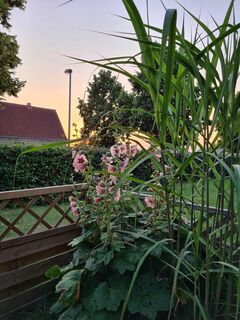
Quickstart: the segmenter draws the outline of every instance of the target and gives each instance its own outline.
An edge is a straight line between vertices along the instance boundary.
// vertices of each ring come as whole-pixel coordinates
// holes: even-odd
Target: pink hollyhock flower
[[[75,217],[79,217],[79,213],[77,208],[73,207],[71,207],[71,210],[73,214]]]
[[[117,180],[117,177],[116,176],[112,176],[111,174],[110,178],[112,183],[115,184],[116,184]]]
[[[119,201],[121,198],[121,193],[119,187],[114,196],[114,200],[117,201]],[[114,190],[115,186],[110,186],[112,187],[109,187],[108,191],[111,193],[115,191]]]
[[[128,165],[129,163],[129,158],[127,157],[121,164],[120,168],[122,173],[123,171],[124,173],[124,171]]]
[[[159,147],[156,149],[155,156],[158,162],[160,162],[161,157],[162,157],[161,153],[161,149]]]
[[[136,157],[135,156],[137,153],[138,152],[137,145],[134,145],[130,147],[130,153],[132,157]]]
[[[71,209],[72,208],[76,208],[76,202],[75,201],[71,201],[70,204]]]
[[[107,157],[106,155],[102,155],[101,160],[103,162],[107,162],[107,159],[106,161]]]
[[[106,162],[108,163],[112,163],[113,162],[113,158],[111,157],[107,157]]]
[[[79,154],[78,152],[75,157],[73,163],[74,169],[75,167],[75,172],[83,172],[86,168],[88,164],[88,161],[85,155],[83,154]]]
[[[118,189],[115,194],[114,199],[117,203],[120,199],[121,197],[121,194],[120,189]]]
[[[117,145],[114,145],[110,147],[110,152],[112,156],[113,157],[117,156],[119,153],[119,149]]]
[[[114,196],[114,200],[117,202],[120,200],[121,196],[120,187],[116,192]],[[112,187],[109,187],[109,191],[111,194],[114,190],[114,186],[110,186]]]
[[[112,157],[109,157],[105,155],[104,154],[101,158],[101,161],[107,163],[112,163],[113,159]]]
[[[123,144],[119,146],[119,154],[121,155],[125,155],[127,152],[127,148],[126,144]]]
[[[115,167],[113,165],[109,164],[107,169],[108,171],[108,173],[114,173],[115,171]]]
[[[72,196],[69,197],[69,202],[75,201],[75,198]]]
[[[96,191],[98,196],[104,194],[105,190],[105,186],[103,182],[101,180],[96,187]]]
[[[146,206],[152,208],[152,209],[155,208],[155,204],[153,198],[150,196],[145,197],[144,199]]]
[[[96,198],[95,199],[95,203],[97,204],[101,202],[103,200],[99,197],[98,197]]]

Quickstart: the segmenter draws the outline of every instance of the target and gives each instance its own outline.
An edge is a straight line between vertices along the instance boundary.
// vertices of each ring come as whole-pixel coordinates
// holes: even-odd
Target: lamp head
[[[64,73],[69,74],[73,73],[72,72],[72,69],[65,69]]]

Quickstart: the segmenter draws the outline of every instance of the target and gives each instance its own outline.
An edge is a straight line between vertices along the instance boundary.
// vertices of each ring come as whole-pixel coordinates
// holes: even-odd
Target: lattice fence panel
[[[58,227],[73,224],[76,222],[76,218],[72,214],[69,204],[68,197],[72,194],[74,190],[82,191],[84,194],[88,188],[83,184],[79,184],[74,186],[69,185],[34,189],[29,189],[16,191],[0,192],[0,241],[12,238],[44,231],[54,229]]]

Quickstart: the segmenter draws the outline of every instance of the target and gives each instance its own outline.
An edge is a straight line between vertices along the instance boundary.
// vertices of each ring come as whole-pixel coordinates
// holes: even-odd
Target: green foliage
[[[0,84],[0,98],[5,94],[16,96],[23,86],[24,86],[25,82],[20,81],[18,78],[14,77],[14,71],[21,62],[20,58],[18,57],[18,53],[19,47],[16,40],[16,37],[9,35],[5,33],[1,32],[0,35],[0,67],[1,71]]]
[[[127,126],[131,126],[134,128],[142,130],[150,133],[157,134],[156,125],[155,127],[154,121],[153,106],[151,98],[148,92],[142,88],[139,84],[131,80],[130,81],[132,88],[132,103],[124,105],[117,115],[118,123]],[[136,75],[141,81],[146,82],[143,73],[137,73]]]
[[[60,292],[64,292],[64,299],[65,303],[69,303],[70,304],[76,300],[77,299],[78,291],[78,286],[80,286],[81,278],[83,270],[74,270],[67,273],[62,277],[61,281],[57,284],[56,288],[56,292],[58,293]]]
[[[134,298],[130,299],[129,306],[128,306],[130,314],[140,313],[148,319],[155,319],[159,311],[168,311],[170,308],[170,294],[167,281],[162,280],[158,282],[152,270],[151,270],[139,276],[135,286],[134,286],[132,294]]]
[[[104,146],[112,146],[115,142],[115,137],[112,132],[115,132],[108,127],[114,123],[114,114],[118,106],[118,100],[121,94],[125,93],[122,85],[118,82],[116,77],[111,75],[110,71],[101,70],[98,74],[93,76],[93,81],[89,83],[87,90],[88,95],[86,104],[83,100],[79,99],[79,103],[78,108],[80,112],[80,116],[82,117],[84,126],[82,130],[82,136],[86,136],[88,137],[95,132],[98,132],[99,145]]]
[[[79,200],[75,197],[71,202],[78,211],[79,223],[83,228],[81,235],[74,239],[70,244],[75,249],[73,258],[69,265],[62,269],[62,278],[55,289],[60,295],[59,299],[53,307],[51,311],[59,315],[59,320],[69,316],[74,320],[78,309],[82,317],[88,319],[95,315],[95,319],[108,318],[123,319],[121,315],[126,315],[126,319],[157,319],[171,310],[175,304],[175,296],[171,305],[171,273],[173,279],[173,270],[170,262],[176,251],[171,252],[169,240],[159,240],[166,239],[168,232],[163,217],[166,207],[163,203],[161,209],[152,210],[143,206],[141,202],[131,199],[130,184],[127,180],[121,187],[128,193],[120,193],[120,198],[116,198],[114,193],[110,188],[118,189],[118,179],[112,184],[112,179],[106,171],[93,172],[92,167],[89,165],[82,170],[86,180],[90,186],[85,199]],[[122,168],[121,164],[131,155],[132,146],[120,145],[111,150],[112,158],[107,155],[103,156],[101,165],[108,168],[109,162],[116,167],[115,174]],[[54,278],[59,275],[60,269],[55,266],[48,271],[46,275]],[[187,229],[182,228],[183,244]],[[130,158],[128,165],[135,162],[135,155]],[[153,223],[157,221],[161,222],[156,230]],[[187,280],[178,286],[189,285]],[[140,157],[146,158],[144,154],[139,153]],[[180,272],[183,273],[183,267],[179,266]],[[75,156],[74,162],[82,152]],[[190,262],[184,260],[183,265]],[[118,153],[116,148],[123,151]]]
[[[80,175],[76,175],[73,169],[72,162],[72,155],[70,150],[66,148],[51,148],[37,152],[27,153],[20,157],[18,161],[17,160],[21,153],[29,149],[30,147],[22,145],[2,145],[0,148],[0,177],[1,175],[0,184],[0,190],[2,191],[16,189],[20,189],[42,187],[66,184],[71,184],[73,181],[80,182],[84,179]],[[92,152],[92,165],[98,170],[101,159],[101,154],[105,151],[102,149],[97,149]]]
[[[12,27],[9,21],[11,16],[11,10],[16,8],[20,9],[24,9],[26,4],[26,0],[12,0],[8,1],[4,0],[1,0],[0,13],[0,23],[3,27],[8,28]]]
[[[21,153],[29,147],[18,145],[5,145],[0,147],[0,159],[1,163],[0,170],[1,179],[0,184],[0,190],[8,190],[41,187],[71,183],[72,166],[71,161],[71,154],[68,150],[63,148],[55,149],[50,149],[48,150],[24,155],[17,160]]]
[[[16,40],[16,36],[10,35],[4,32],[0,32],[0,68],[1,72],[0,81],[0,98],[7,94],[11,96],[16,96],[23,86],[24,86],[25,82],[21,81],[15,77],[15,71],[17,67],[21,62],[20,58],[18,56],[19,47]],[[3,5],[0,9],[0,23],[4,28],[9,28],[12,26],[9,22],[11,11],[14,8],[24,9],[26,1],[24,0],[12,0],[6,2],[6,7],[2,4]]]
[[[105,309],[109,311],[116,311],[118,310],[122,300],[124,300],[125,297],[127,292],[128,286],[128,282],[126,278],[122,278],[121,276],[113,275],[108,278],[107,281],[100,283],[99,285],[94,292],[93,296],[94,296],[96,302],[97,310],[101,310]]]
[[[122,0],[135,32],[139,46],[139,53],[131,57],[108,58],[97,61],[77,60],[123,74],[139,85],[151,98],[155,123],[157,128],[157,136],[146,131],[145,136],[151,147],[137,156],[123,172],[114,172],[118,179],[115,188],[115,192],[105,192],[96,203],[96,175],[88,176],[89,190],[88,198],[83,205],[78,204],[80,224],[86,237],[75,247],[82,257],[70,263],[69,268],[82,270],[81,297],[70,305],[65,304],[64,292],[61,292],[61,302],[65,308],[78,308],[82,306],[83,318],[103,310],[110,320],[113,310],[120,320],[134,319],[191,319],[198,320],[221,319],[239,319],[240,305],[239,232],[239,179],[240,143],[234,145],[235,139],[239,137],[239,119],[236,115],[240,97],[236,95],[240,64],[240,40],[239,35],[240,23],[235,20],[234,1],[231,0],[223,22],[212,30],[190,12],[184,9],[197,24],[196,32],[193,36],[191,42],[185,37],[184,24],[181,33],[177,28],[176,20],[177,14],[176,10],[166,10],[163,29],[145,24],[133,0]],[[133,172],[149,160],[155,171],[147,182],[133,176]],[[109,279],[117,274],[129,283],[126,297],[122,298],[122,286],[116,293]],[[218,190],[215,201],[216,209],[210,206],[211,184],[215,182]],[[117,126],[124,133],[138,138],[140,132],[133,128]],[[145,81],[126,70],[127,65],[136,66],[144,76]],[[102,188],[109,188],[109,178],[106,170],[99,173],[99,179],[105,178]],[[185,180],[191,182],[191,199],[187,199],[184,184]],[[109,298],[110,306],[98,296],[93,296],[100,285],[99,292]],[[117,189],[121,191],[123,196],[120,201],[114,201]],[[200,206],[196,206],[195,199],[196,188],[200,199]],[[90,251],[84,262],[83,257],[86,247]],[[144,194],[145,205],[138,197],[140,193]],[[161,79],[164,79],[164,89],[161,94]],[[233,206],[237,195],[237,212]],[[150,34],[154,32],[155,37],[152,41]],[[113,291],[118,301],[112,297]],[[173,69],[178,66],[175,75]]]

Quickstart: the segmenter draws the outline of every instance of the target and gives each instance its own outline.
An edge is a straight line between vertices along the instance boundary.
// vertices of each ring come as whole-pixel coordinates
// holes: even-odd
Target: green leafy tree
[[[18,79],[15,75],[15,71],[17,67],[21,62],[21,60],[18,56],[19,47],[16,40],[16,36],[10,35],[5,32],[0,31],[0,68],[1,72],[0,77],[0,98],[7,94],[11,96],[16,96],[23,86],[24,86],[25,82]],[[0,1],[0,23],[3,28],[8,29],[12,26],[9,21],[11,16],[11,10],[15,8],[24,9],[26,1],[24,0],[10,0],[6,2]]]
[[[132,127],[152,134],[156,136],[159,134],[154,121],[152,100],[149,93],[145,90],[137,83],[129,80],[132,87],[131,93],[127,92],[112,74],[111,71],[101,70],[98,75],[94,75],[93,81],[89,83],[87,90],[88,94],[87,103],[80,99],[79,102],[78,108],[84,124],[81,134],[84,137],[93,136],[98,139],[98,144],[108,147],[116,142],[116,131],[110,127],[115,124]],[[186,110],[185,119],[188,127],[190,126],[189,109]],[[141,81],[147,82],[142,73],[140,72],[136,73],[136,75]],[[162,81],[160,88],[160,92],[163,96],[164,90],[164,81]],[[167,129],[167,141],[171,143],[171,135]],[[175,97],[173,96],[170,103],[175,104]],[[183,114],[180,115],[182,118]]]
[[[126,94],[126,96],[120,99],[121,104],[121,108],[117,115],[119,123],[123,125],[130,126],[142,130],[146,132],[150,132],[153,134],[157,134],[156,126],[154,125],[153,106],[150,95],[147,91],[142,88],[139,84],[135,82],[130,79],[129,81],[132,87],[132,91],[131,94]],[[141,80],[146,82],[143,73],[137,72],[136,76]],[[128,98],[128,103],[124,103],[124,99],[127,100]]]
[[[114,124],[116,119],[116,114],[123,104],[130,103],[131,100],[121,84],[118,82],[116,77],[112,75],[110,71],[101,70],[98,74],[93,76],[93,81],[89,83],[87,90],[88,95],[86,103],[81,99],[79,99],[79,103],[77,107],[83,120],[84,125],[81,131],[83,137],[87,136],[88,137],[94,136],[98,139],[98,143],[103,146],[109,146],[115,143],[115,130],[109,127]]]
[[[154,119],[154,109],[151,97],[149,93],[140,85],[136,82],[129,79],[130,84],[131,82],[132,89],[131,94],[127,94],[127,99],[125,96],[125,100],[130,99],[128,103],[121,103],[121,108],[117,114],[118,122],[123,125],[130,126],[137,129],[150,133],[154,136],[158,136],[158,131]],[[185,125],[189,130],[191,127],[191,114],[190,110],[188,106],[186,106],[185,111],[183,107],[179,115],[184,121]],[[136,77],[147,84],[147,81],[142,72],[137,72]],[[164,87],[165,85],[164,80],[161,80],[159,91],[161,95],[164,95]],[[166,141],[172,143],[172,136],[167,128],[166,135]],[[199,95],[198,89],[196,86],[195,91],[195,98],[196,102]],[[171,99],[171,103],[174,107],[175,103],[175,96],[173,95]],[[177,73],[177,64],[174,70],[175,77]],[[179,131],[184,133],[184,127]],[[184,140],[188,141],[185,135]],[[123,102],[121,98],[121,102]]]

